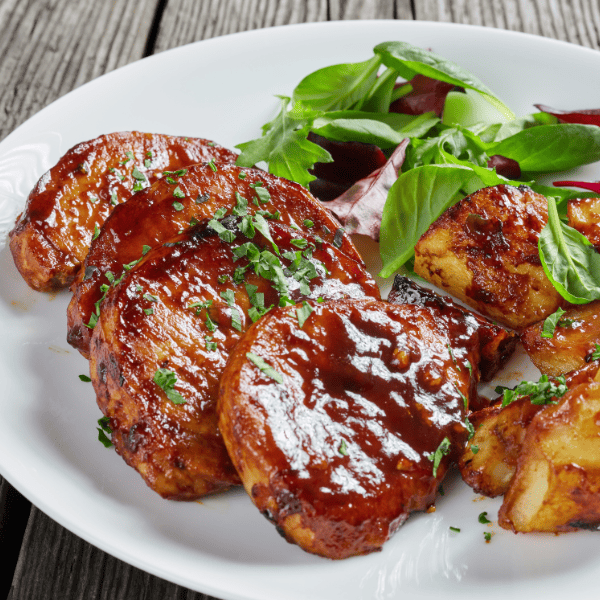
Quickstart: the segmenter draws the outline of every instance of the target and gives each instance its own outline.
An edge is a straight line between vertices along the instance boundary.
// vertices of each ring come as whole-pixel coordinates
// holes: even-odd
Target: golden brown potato
[[[294,306],[275,310],[250,328],[233,350],[221,382],[218,407],[220,429],[233,462],[252,501],[287,540],[314,554],[337,559],[378,550],[413,511],[425,510],[433,504],[442,476],[466,443],[465,406],[471,383],[466,361],[474,362],[472,343],[449,350],[452,338],[429,310],[415,305],[396,305],[373,300],[341,300],[312,305],[313,311],[301,327]]]
[[[101,286],[108,282],[109,273],[118,278],[126,265],[139,259],[145,246],[157,247],[194,222],[212,218],[218,210],[232,211],[239,204],[238,195],[247,202],[249,213],[266,211],[273,215],[279,213],[281,222],[298,227],[299,231],[313,232],[326,241],[335,245],[352,258],[362,264],[362,259],[350,239],[330,212],[300,185],[255,169],[243,169],[230,164],[192,165],[183,173],[170,179],[164,178],[117,207],[110,215],[97,238],[93,241],[81,272],[72,287],[74,294],[67,311],[68,342],[87,357],[89,353],[92,319],[102,295]]]
[[[480,351],[480,360],[477,365],[482,381],[491,381],[496,374],[506,363],[515,350],[518,339],[517,335],[491,322],[487,319],[457,304],[449,296],[443,297],[435,292],[417,284],[409,278],[397,274],[387,301],[394,304],[414,304],[430,308],[441,312],[447,320],[450,328],[455,327],[458,322],[463,323],[477,334]],[[476,410],[478,406],[471,406],[471,410]]]
[[[496,497],[505,493],[515,472],[517,461],[527,426],[533,417],[545,405],[533,405],[527,396],[517,400],[505,407],[500,404],[496,404],[471,414],[469,418],[475,430],[475,434],[468,444],[458,464],[463,480],[478,493],[490,497]]]
[[[581,233],[598,249],[600,249],[600,198],[583,198],[570,200],[567,205],[568,224]]]
[[[420,239],[415,248],[415,272],[428,281],[440,287],[484,314],[511,328],[519,330],[543,319],[565,303],[543,272],[538,253],[538,239],[547,219],[547,200],[524,185],[518,188],[506,185],[499,185],[477,191],[443,213]]]
[[[580,368],[590,361],[600,341],[600,301],[595,301],[588,304],[569,307],[560,319],[552,337],[542,337],[543,327],[543,321],[527,327],[521,334],[521,340],[524,347],[531,360],[541,372],[550,375],[560,375]]]
[[[560,399],[558,404],[548,406],[534,417],[528,427],[519,458],[515,475],[506,494],[499,513],[499,524],[504,528],[519,532],[553,532],[570,531],[580,528],[599,529],[600,522],[600,382],[577,385]]]
[[[502,495],[507,491],[515,472],[523,443],[529,424],[539,411],[547,409],[546,404],[536,405],[531,403],[529,396],[523,396],[502,408],[502,399],[497,400],[493,405],[468,416],[475,430],[475,435],[468,443],[458,463],[463,480],[477,492],[490,497]],[[566,387],[572,388],[583,383],[590,383],[597,375],[600,363],[596,361],[565,376]]]
[[[77,145],[68,151],[39,181],[30,194],[24,210],[10,234],[10,247],[16,266],[29,286],[39,291],[52,291],[69,286],[77,275],[95,233],[116,205],[128,199],[135,190],[147,187],[161,177],[164,171],[175,171],[188,165],[213,159],[217,162],[235,162],[237,154],[208,140],[204,139],[135,132],[120,132],[105,135]]]
[[[261,310],[278,304],[285,284],[290,301],[372,296],[379,299],[379,291],[375,282],[364,268],[330,244],[276,222],[269,223],[270,235],[281,254],[280,278],[270,280],[264,270],[257,271],[243,251],[251,244],[262,253],[262,269],[277,260],[270,240],[256,230],[251,240],[240,232],[241,218],[230,218],[220,221],[234,239],[224,241],[212,227],[200,224],[147,253],[119,284],[109,290],[92,337],[90,371],[99,407],[110,420],[112,439],[118,453],[139,472],[150,487],[166,499],[190,500],[240,482],[217,429],[216,402],[220,378],[230,351]],[[305,240],[304,258],[298,248],[300,240]]]

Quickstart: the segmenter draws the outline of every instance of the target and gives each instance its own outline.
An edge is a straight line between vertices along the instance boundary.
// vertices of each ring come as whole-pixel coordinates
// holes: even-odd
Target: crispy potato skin
[[[468,396],[471,383],[465,360],[475,361],[473,355],[457,350],[457,367],[448,350],[450,337],[428,309],[417,306],[401,306],[373,300],[339,300],[317,305],[300,330],[294,307],[277,309],[252,326],[233,350],[222,379],[218,407],[220,429],[233,462],[252,501],[288,541],[297,544],[305,550],[335,560],[378,550],[413,511],[424,510],[433,504],[440,481],[466,441],[464,396]],[[259,356],[283,378],[282,385],[248,359],[248,352]],[[445,437],[450,440],[450,453],[443,457],[434,476],[431,458]]]
[[[448,296],[443,297],[435,292],[417,284],[408,278],[397,274],[387,301],[394,304],[414,304],[434,309],[442,313],[448,321],[448,326],[452,327],[452,323],[461,322],[466,323],[468,328],[477,334],[480,352],[480,360],[477,365],[482,381],[491,381],[496,374],[506,363],[515,350],[519,338],[515,333],[507,330],[493,323],[487,319],[457,304]],[[471,411],[483,406],[471,406]]]
[[[335,244],[350,257],[361,263],[360,255],[335,218],[306,190],[299,185],[256,169],[244,169],[228,164],[221,164],[213,170],[210,165],[193,165],[173,184],[163,179],[116,208],[106,221],[99,235],[92,243],[83,268],[72,287],[74,294],[67,311],[68,342],[85,356],[89,356],[90,330],[87,326],[96,304],[102,297],[101,285],[107,283],[106,274],[109,270],[117,278],[123,270],[123,266],[140,258],[144,245],[156,247],[189,226],[192,220],[199,221],[210,218],[222,207],[230,212],[237,205],[236,192],[248,200],[248,209],[251,214],[261,209],[273,213],[281,211],[281,222],[296,226],[303,232],[313,231],[324,240]],[[261,183],[270,192],[270,200],[256,204],[252,200],[258,197],[253,186]],[[307,218],[315,224],[310,229],[303,224]],[[173,194],[177,188],[182,192],[177,197]]]
[[[555,330],[552,338],[542,337],[544,323],[540,322],[527,327],[520,335],[522,344],[533,363],[543,373],[550,375],[560,375],[581,368],[590,361],[598,343],[600,345],[600,301],[595,301],[588,304],[570,307],[561,318]]]
[[[600,383],[594,382],[573,387],[555,406],[548,406],[534,417],[528,427],[519,458],[516,472],[499,511],[499,524],[504,528],[519,532],[552,532],[571,531],[581,528],[599,529],[600,519]]]
[[[115,206],[129,198],[137,180],[132,174],[135,166],[145,177],[144,188],[156,181],[165,170],[177,170],[188,165],[213,159],[218,162],[235,162],[237,154],[208,140],[137,132],[111,133],[77,145],[68,151],[51,170],[40,179],[30,194],[24,210],[10,234],[10,248],[17,268],[29,286],[38,291],[53,291],[67,287],[73,282],[85,258],[96,228],[100,227]],[[134,159],[130,158],[126,153],[133,153]]]
[[[595,246],[597,250],[600,250],[600,198],[583,198],[570,200],[567,205],[567,210],[568,224],[581,233]]]
[[[475,435],[468,443],[458,463],[463,480],[478,493],[486,496],[493,497],[505,494],[508,490],[515,473],[529,424],[539,412],[546,409],[548,405],[534,405],[526,395],[503,407],[501,398],[491,406],[470,414],[469,418],[475,430]],[[593,381],[597,374],[600,364],[596,360],[580,369],[570,373],[564,378],[569,388]]]
[[[110,420],[112,439],[118,453],[139,472],[150,487],[166,499],[191,500],[239,483],[239,478],[229,458],[217,427],[216,402],[220,378],[231,350],[251,323],[249,311],[252,305],[245,285],[235,285],[232,279],[236,268],[248,266],[247,258],[235,259],[233,251],[251,240],[240,233],[235,220],[224,221],[237,236],[232,243],[222,241],[213,229],[200,224],[149,252],[107,296],[92,337],[90,369],[99,407]],[[287,276],[291,299],[296,302],[309,298],[379,297],[379,290],[374,280],[359,264],[328,243],[318,244],[313,236],[306,235],[307,242],[316,244],[313,257],[327,268],[329,276],[317,265],[318,275],[309,281],[309,295],[302,295],[297,280]],[[292,241],[299,238],[298,232],[274,221],[269,230],[281,253],[298,250]],[[256,293],[263,293],[266,308],[279,302],[279,295],[268,280],[248,269],[243,283],[257,286]],[[184,404],[173,403],[153,379],[160,368],[173,372],[177,378],[175,388],[185,400]],[[252,241],[260,247],[270,247],[270,241],[257,232]],[[235,307],[228,306],[227,293],[233,293]],[[239,327],[233,321],[233,310],[239,317]],[[291,261],[281,258],[286,267]]]
[[[543,319],[565,303],[543,272],[538,253],[538,242],[540,234],[547,221],[547,200],[524,186],[518,188],[506,185],[498,185],[477,191],[443,213],[421,238],[415,248],[415,272],[426,280],[443,289],[480,312],[513,329],[519,330]]]

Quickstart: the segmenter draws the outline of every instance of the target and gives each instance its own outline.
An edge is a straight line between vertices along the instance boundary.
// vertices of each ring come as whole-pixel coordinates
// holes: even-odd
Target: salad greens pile
[[[297,182],[306,187],[316,178],[312,171],[314,164],[332,162],[331,153],[310,139],[311,133],[336,142],[361,142],[378,146],[388,158],[401,143],[406,145],[401,173],[385,193],[387,200],[380,210],[354,211],[344,210],[338,215],[349,232],[356,231],[347,225],[363,215],[379,215],[373,238],[379,239],[383,263],[382,276],[387,277],[411,260],[416,242],[432,223],[449,207],[480,188],[499,184],[526,185],[549,199],[549,221],[541,237],[539,247],[542,267],[559,292],[570,302],[581,303],[600,298],[600,256],[585,238],[565,223],[567,199],[596,195],[537,183],[534,179],[541,174],[566,170],[600,160],[600,126],[565,121],[547,111],[519,118],[478,78],[449,60],[404,42],[392,41],[376,45],[373,58],[362,62],[329,66],[311,73],[298,84],[291,97],[280,96],[280,110],[275,118],[262,127],[262,137],[237,145],[241,153],[236,164],[247,167],[265,161],[270,172]],[[442,116],[431,110],[411,115],[389,110],[392,105],[413,92],[412,82],[421,77],[448,84]],[[355,192],[330,204],[334,213],[342,202],[365,203],[382,201],[368,192],[372,185],[366,185],[358,198]],[[496,167],[506,162],[513,168],[509,172]]]

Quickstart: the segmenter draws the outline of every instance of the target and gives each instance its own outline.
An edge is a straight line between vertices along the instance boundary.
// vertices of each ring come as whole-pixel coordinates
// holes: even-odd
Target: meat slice
[[[388,301],[394,304],[414,304],[432,309],[438,312],[441,318],[445,320],[451,333],[456,336],[477,334],[480,351],[480,360],[477,366],[482,380],[487,382],[492,380],[497,373],[506,363],[513,353],[519,340],[516,334],[457,304],[448,296],[443,297],[431,290],[419,285],[407,277],[396,275],[392,288],[388,297]]]
[[[465,420],[471,378],[465,362],[475,363],[476,348],[453,348],[460,360],[454,361],[450,336],[426,308],[364,299],[312,303],[312,314],[301,324],[295,308],[277,308],[251,327],[233,350],[222,378],[218,407],[220,429],[233,462],[252,501],[287,540],[312,553],[335,559],[377,551],[413,511],[424,511],[433,505],[438,488],[450,463],[461,453],[468,436]]]
[[[379,296],[378,287],[366,270],[331,244],[273,221],[264,235],[256,229],[252,239],[241,233],[241,229],[252,235],[243,217],[231,217],[211,225],[199,224],[149,252],[131,269],[120,283],[109,289],[92,337],[90,369],[99,407],[110,420],[112,439],[118,453],[139,472],[150,487],[166,499],[190,500],[240,482],[217,429],[216,403],[219,383],[229,353],[252,322],[266,310],[280,303],[350,297]]]
[[[10,234],[10,247],[16,266],[27,283],[34,289],[40,291],[52,291],[67,287],[73,282],[86,256],[93,237],[115,206],[125,201],[136,191],[146,188],[162,176],[164,171],[176,171],[191,164],[213,160],[217,162],[235,162],[237,154],[206,139],[135,132],[118,132],[104,135],[73,147],[39,181],[30,194],[24,210]]]
[[[306,190],[297,184],[255,169],[244,169],[231,165],[193,165],[178,175],[162,179],[115,209],[92,244],[83,268],[73,286],[74,295],[68,308],[68,342],[88,357],[90,338],[98,303],[102,297],[101,286],[108,283],[107,277],[118,278],[127,266],[140,258],[145,246],[156,247],[197,221],[213,217],[218,210],[230,212],[244,205],[251,214],[265,211],[273,215],[280,214],[281,221],[306,232],[312,231],[322,239],[335,245],[352,258],[362,263],[360,256],[347,235],[333,216]]]
[[[519,330],[546,317],[567,304],[545,275],[539,258],[538,243],[541,232],[547,221],[547,199],[525,186],[499,185],[478,190],[444,212],[420,239],[415,248],[415,273],[487,316],[513,329]]]

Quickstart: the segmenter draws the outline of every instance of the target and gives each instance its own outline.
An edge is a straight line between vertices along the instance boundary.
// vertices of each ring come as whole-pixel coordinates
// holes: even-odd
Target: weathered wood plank
[[[215,600],[210,596],[190,591],[144,572],[108,555],[67,531],[36,508],[29,521],[23,543],[23,549],[15,573],[14,582],[9,596],[9,600],[52,600],[58,598],[62,600],[180,600]]]
[[[495,0],[491,2],[487,0],[419,0],[415,5],[416,20],[442,21],[495,27],[545,36],[600,50],[600,4],[595,0]]]
[[[158,32],[155,48],[155,53],[192,42],[237,32],[281,25],[306,22],[324,21],[328,19],[327,0],[307,0],[303,2],[291,0],[207,0],[200,2],[194,0],[168,0],[163,14]]]
[[[26,2],[19,0],[0,0],[0,140],[25,120],[59,97],[86,82],[143,56],[158,0],[139,0],[133,3],[128,0],[115,0],[111,2],[98,2],[94,0],[54,0]]]

